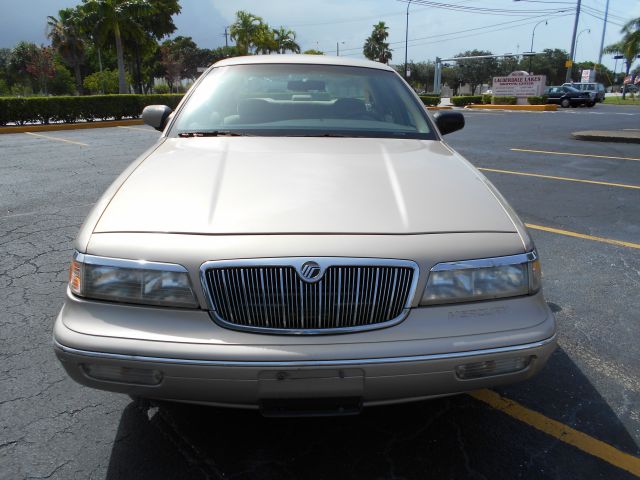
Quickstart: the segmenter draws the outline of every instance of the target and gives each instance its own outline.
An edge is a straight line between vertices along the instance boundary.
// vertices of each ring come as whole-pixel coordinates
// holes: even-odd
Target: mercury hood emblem
[[[321,272],[321,268],[319,264],[313,261],[308,261],[303,264],[300,269],[300,275],[304,281],[312,281],[318,278]]]

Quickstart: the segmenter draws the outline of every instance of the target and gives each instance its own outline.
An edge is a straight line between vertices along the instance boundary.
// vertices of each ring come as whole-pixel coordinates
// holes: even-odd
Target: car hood
[[[405,234],[484,231],[515,232],[514,224],[492,191],[486,179],[461,157],[439,141],[358,138],[252,137],[217,137],[213,138],[168,138],[140,163],[119,188],[101,215],[93,232],[160,232],[206,234],[346,233],[361,234]]]

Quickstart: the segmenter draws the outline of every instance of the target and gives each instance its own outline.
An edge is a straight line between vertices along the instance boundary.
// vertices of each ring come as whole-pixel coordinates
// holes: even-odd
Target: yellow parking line
[[[505,115],[504,113],[484,112],[480,112],[472,110],[471,110],[463,112],[465,115],[471,113],[474,115],[488,115],[499,116],[503,116]]]
[[[160,134],[161,132],[156,131],[155,129],[151,129],[140,127],[120,126],[117,127],[119,128],[123,128],[127,129],[138,130],[147,132]]]
[[[69,140],[60,138],[58,137],[53,137],[48,135],[44,135],[31,132],[24,132],[25,134],[44,138],[50,140],[63,142],[82,146],[90,146],[87,144],[83,143]]]
[[[533,153],[540,153],[545,154],[556,155],[575,156],[596,158],[611,159],[625,160],[636,161],[640,161],[640,158],[612,156],[591,154],[574,153],[566,152],[549,151],[541,150],[523,149],[515,148],[511,148],[510,151]]]
[[[499,173],[534,177],[547,179],[567,181],[599,185],[635,189],[640,189],[640,185],[632,185],[590,180],[546,175],[524,172],[519,172],[506,170],[478,167],[478,170]]]
[[[640,244],[618,240],[595,236],[549,227],[526,223],[525,225],[529,228],[562,235],[578,238],[594,241],[605,243],[618,246],[622,246],[630,248],[640,249]]]
[[[562,441],[567,444],[571,445],[616,467],[627,471],[636,476],[640,476],[640,458],[623,452],[608,444],[525,407],[516,402],[501,396],[497,393],[490,390],[481,390],[469,393],[470,396],[510,416]]]

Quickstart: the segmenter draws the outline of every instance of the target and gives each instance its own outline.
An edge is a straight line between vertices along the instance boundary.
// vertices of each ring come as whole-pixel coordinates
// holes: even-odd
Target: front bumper
[[[118,306],[69,298],[57,319],[54,331],[54,348],[57,356],[70,376],[79,383],[94,388],[150,398],[246,408],[259,408],[263,402],[275,399],[357,398],[365,406],[416,400],[507,384],[530,378],[543,367],[556,346],[555,320],[540,295],[471,305],[413,309],[403,324],[374,332],[297,338],[234,332],[216,327],[205,312],[185,312]],[[516,372],[463,380],[456,373],[456,367],[471,363],[502,360],[530,356],[530,364]],[[158,385],[146,385],[94,378],[87,373],[87,365],[156,371],[160,379]],[[161,337],[151,329],[174,325],[182,321],[182,330],[189,328],[211,335],[210,340]],[[141,331],[142,323],[128,333],[121,326],[135,324],[134,320],[125,320],[123,316],[132,312],[136,318],[148,315],[146,332]],[[474,321],[492,327],[492,331],[461,334],[454,330],[461,324],[467,331]],[[513,330],[498,331],[502,316],[512,317]],[[528,327],[514,318],[527,318]],[[85,333],[77,331],[81,324],[87,325]]]
[[[66,347],[56,342],[55,352],[68,374],[79,383],[94,388],[150,398],[245,408],[259,408],[262,401],[270,399],[296,399],[350,397],[361,398],[364,406],[378,405],[412,401],[512,383],[530,378],[543,367],[556,346],[555,336],[543,341],[522,345],[454,354],[439,354],[410,357],[378,358],[345,361],[291,362],[224,362],[137,356],[84,351]],[[83,366],[90,364],[154,370],[162,373],[162,381],[155,387],[94,379],[86,374]],[[519,372],[467,380],[459,379],[454,371],[457,366],[473,362],[495,361],[518,356],[532,356],[531,364]]]

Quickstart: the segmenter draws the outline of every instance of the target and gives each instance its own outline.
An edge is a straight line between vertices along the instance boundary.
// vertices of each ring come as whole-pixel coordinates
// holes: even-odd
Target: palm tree
[[[621,31],[624,35],[620,41],[608,46],[604,49],[604,53],[610,53],[622,55],[625,59],[626,70],[625,73],[625,77],[628,76],[634,61],[640,54],[640,17],[629,21]],[[623,89],[623,100],[626,95],[626,85]]]
[[[127,93],[127,88],[124,65],[123,36],[135,37],[141,35],[142,29],[135,19],[153,14],[153,8],[146,0],[84,0],[80,7],[86,24],[91,26],[88,30],[95,32],[96,37],[105,40],[112,37],[115,43],[119,83],[119,93]]]
[[[62,58],[74,70],[77,91],[81,93],[82,89],[81,65],[84,63],[85,53],[85,45],[82,39],[81,35],[78,15],[76,9],[69,8],[58,11],[58,18],[51,16],[47,16],[47,35],[55,49]]]
[[[279,46],[275,37],[275,31],[271,30],[266,23],[262,23],[256,31],[254,41],[253,41],[255,48],[255,53],[260,54],[269,54],[275,52],[279,52]]]
[[[251,49],[256,46],[256,42],[260,42],[259,36],[264,34],[264,23],[262,18],[245,11],[237,11],[235,22],[231,25],[229,30],[231,39],[236,42],[236,45],[243,55],[249,54]]]
[[[288,30],[281,26],[280,28],[273,30],[273,34],[275,38],[277,45],[277,52],[283,54],[289,51],[293,53],[300,53],[301,50],[299,44],[295,41],[296,35],[294,31]]]
[[[373,26],[373,30],[371,36],[366,41],[364,45],[363,52],[366,58],[386,64],[392,59],[392,51],[389,47],[389,43],[385,41],[388,36],[388,28],[385,23],[381,21],[377,24]]]

